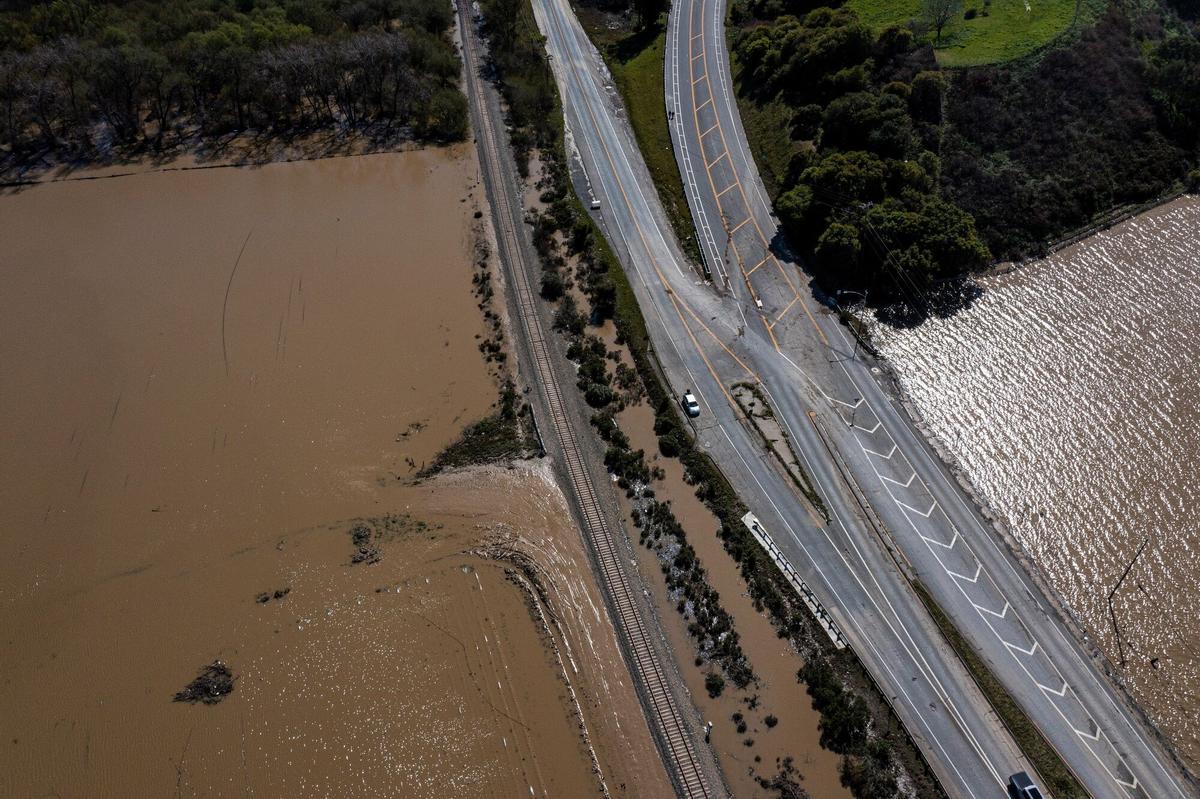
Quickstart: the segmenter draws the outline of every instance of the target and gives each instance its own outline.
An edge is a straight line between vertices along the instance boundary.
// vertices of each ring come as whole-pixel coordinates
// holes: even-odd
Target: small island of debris
[[[217,704],[233,691],[234,685],[234,680],[231,669],[222,661],[217,660],[202,669],[197,677],[182,690],[176,693],[172,700],[176,702],[185,702],[193,704],[199,702],[209,705]]]

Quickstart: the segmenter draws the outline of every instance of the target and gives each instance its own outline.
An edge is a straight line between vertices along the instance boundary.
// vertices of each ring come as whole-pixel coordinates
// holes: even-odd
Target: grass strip
[[[580,17],[589,36],[602,54],[624,102],[635,137],[651,175],[660,199],[677,237],[687,257],[697,264],[703,264],[667,122],[665,100],[664,67],[666,28],[660,23],[640,31],[610,30],[596,22],[596,15],[580,9]]]
[[[991,671],[975,649],[970,645],[920,581],[914,580],[912,585],[944,636],[967,668],[978,686],[1009,731],[1018,745],[1037,771],[1049,792],[1060,799],[1086,799],[1089,795],[1051,744]]]

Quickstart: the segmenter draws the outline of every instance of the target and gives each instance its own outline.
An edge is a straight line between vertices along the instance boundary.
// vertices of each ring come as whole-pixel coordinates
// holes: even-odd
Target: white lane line
[[[977,583],[982,571],[982,565],[969,543],[964,539],[968,552],[978,565],[974,578],[970,578],[952,571],[944,564],[929,543],[930,539],[923,535],[911,518],[905,513],[905,518],[916,534],[926,542],[926,546],[946,573],[960,581]],[[1013,646],[1004,639],[991,623],[984,619],[994,636],[1010,650],[1010,654],[1031,682],[1037,683],[1036,679],[1022,661],[1012,652]],[[1113,772],[1098,752],[1089,745],[1085,744],[1093,758],[1110,779],[1122,785],[1129,785]],[[1034,644],[1031,650],[1026,650],[1016,647],[1016,649],[1032,657],[1040,647],[1032,631],[1019,614],[1015,614],[1018,623]],[[1124,758],[1106,734],[1105,739],[1108,750],[1126,772],[1132,774]],[[1050,657],[1044,656],[1045,664],[1056,673],[1059,678],[1066,681],[1056,663]],[[986,578],[992,592],[1004,598],[1004,594],[989,573]],[[1091,714],[1073,690],[1072,692],[1073,699],[1081,711],[1091,719]],[[1051,702],[1051,706],[1067,726],[1071,726],[1070,721],[1059,707]],[[854,439],[864,453],[880,455],[867,449],[855,433]],[[946,522],[958,534],[958,528],[943,510],[942,515]],[[885,426],[885,432],[893,443],[893,449],[889,456],[894,453],[899,447]],[[902,458],[915,473],[915,468],[905,452],[901,451]],[[882,485],[882,475],[868,458],[868,462]],[[970,598],[961,584],[956,582],[959,592],[970,602]],[[922,479],[921,486],[929,496],[933,498],[933,493]],[[847,371],[844,364],[840,365],[855,388],[859,388]],[[873,406],[868,402],[868,407],[874,412]],[[890,496],[891,491],[885,486]],[[897,501],[893,495],[893,501]]]
[[[1035,686],[1038,682],[1023,659],[1017,656],[1013,649],[989,620],[980,612],[980,617],[991,631],[995,638],[1004,644],[1014,662]],[[1084,746],[1095,761],[1110,779],[1122,786],[1130,785],[1110,769],[1093,746],[1085,741]],[[1116,758],[1122,770],[1132,775],[1127,765],[1110,738],[1101,731],[1108,749]],[[1067,727],[1075,731],[1073,724],[1060,707],[1052,701],[1048,701],[1049,705]],[[1072,690],[1072,698],[1093,725],[1100,729],[1087,710],[1078,699],[1078,695]],[[945,573],[961,578],[949,570],[934,551],[929,549]],[[955,584],[962,596],[974,605],[963,586],[956,582]],[[1059,679],[1064,679],[1052,660],[1046,658],[1049,667],[1058,674]],[[1030,653],[1036,651],[1038,647],[1036,640],[1032,650],[1017,649],[1032,657]],[[1018,616],[1017,620],[1028,633],[1027,628]],[[909,519],[909,525],[915,527]],[[1138,781],[1134,776],[1135,786]]]
[[[823,536],[846,566],[849,572],[866,597],[876,609],[901,646],[913,661],[926,681],[949,711],[957,726],[1000,786],[1004,784],[999,774],[974,733],[969,727],[964,716],[932,670],[922,650],[918,645],[873,572],[854,537],[850,535],[849,530],[835,507],[830,509],[832,513],[859,561],[865,568],[868,577],[877,590],[888,609],[894,616],[904,634],[903,638],[898,633],[890,618],[883,612],[874,596],[867,590],[857,570],[852,566],[840,547],[835,545],[826,527],[820,528]],[[778,515],[783,521],[794,541],[805,553],[824,580],[827,587],[837,598],[837,593],[819,565],[813,559],[807,548],[762,486],[757,477],[749,468],[739,450],[735,446],[735,451]],[[815,476],[818,474],[804,449],[800,447],[799,454],[810,474]],[[779,417],[794,440],[799,440],[786,414],[780,413]],[[773,407],[782,408],[764,382],[762,387]],[[864,632],[852,614],[847,614],[847,619],[859,632],[861,636]],[[923,712],[914,707],[923,724],[929,729],[929,725],[924,716]],[[949,763],[961,781],[962,776],[954,762],[950,759]],[[945,754],[945,747],[936,736],[932,737]],[[785,355],[784,357],[803,375],[808,376]],[[878,656],[878,651],[868,637],[867,642]],[[963,785],[972,796],[975,795],[963,780]],[[892,674],[890,667],[884,663],[888,673]],[[722,429],[728,441],[728,433]]]
[[[1011,608],[1011,604],[1006,601],[1002,610],[999,613],[984,606],[971,602],[972,606],[978,611],[982,613],[986,613],[1000,619],[1004,619]],[[1064,680],[1064,691],[1067,683]],[[1039,685],[1039,687],[1045,687]]]
[[[698,231],[706,247],[703,253],[710,265],[710,274],[716,273],[724,283],[728,284],[728,277],[722,261],[721,253],[709,224],[705,207],[699,200],[699,193],[688,143],[683,124],[683,115],[679,82],[679,26],[675,25],[671,32],[672,41],[668,55],[671,79],[671,115],[674,121],[675,139],[679,147],[687,188],[693,199],[692,206]],[[703,147],[703,141],[699,140],[700,146]]]
[[[950,570],[943,567],[947,574],[956,579],[974,584],[977,583],[982,569],[982,564],[978,565],[975,573],[973,577],[966,577],[966,576]],[[1003,643],[1007,645],[1007,641]]]
[[[897,447],[894,443],[887,455],[862,447],[863,451],[869,455],[873,455],[884,460],[890,460],[897,450]]]
[[[926,511],[921,511],[905,503],[898,500],[894,500],[896,504],[907,511],[910,511],[925,518],[929,518],[932,513],[938,506],[935,500]]]
[[[881,479],[899,486],[902,488],[908,488],[913,482],[916,477],[916,472],[914,471],[910,476],[906,482],[902,483],[895,479],[881,474]]]

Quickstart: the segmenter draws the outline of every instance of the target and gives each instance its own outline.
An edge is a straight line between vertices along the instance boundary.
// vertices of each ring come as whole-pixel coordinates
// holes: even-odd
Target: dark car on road
[[[1019,772],[1010,776],[1008,787],[1008,793],[1011,799],[1044,799],[1044,796],[1026,772]]]

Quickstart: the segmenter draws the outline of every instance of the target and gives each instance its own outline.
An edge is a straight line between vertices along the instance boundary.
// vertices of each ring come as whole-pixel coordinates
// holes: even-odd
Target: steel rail
[[[622,568],[620,554],[598,498],[598,493],[581,455],[574,424],[565,407],[524,263],[524,251],[514,220],[520,220],[505,189],[500,168],[507,150],[498,140],[498,128],[479,87],[475,31],[466,0],[457,0],[468,95],[479,119],[476,139],[490,198],[502,255],[517,310],[550,420],[548,426],[561,446],[564,466],[581,520],[584,536],[594,557],[625,653],[672,778],[680,795],[689,799],[708,799],[712,796],[692,741],[692,734],[681,713],[626,574]]]

